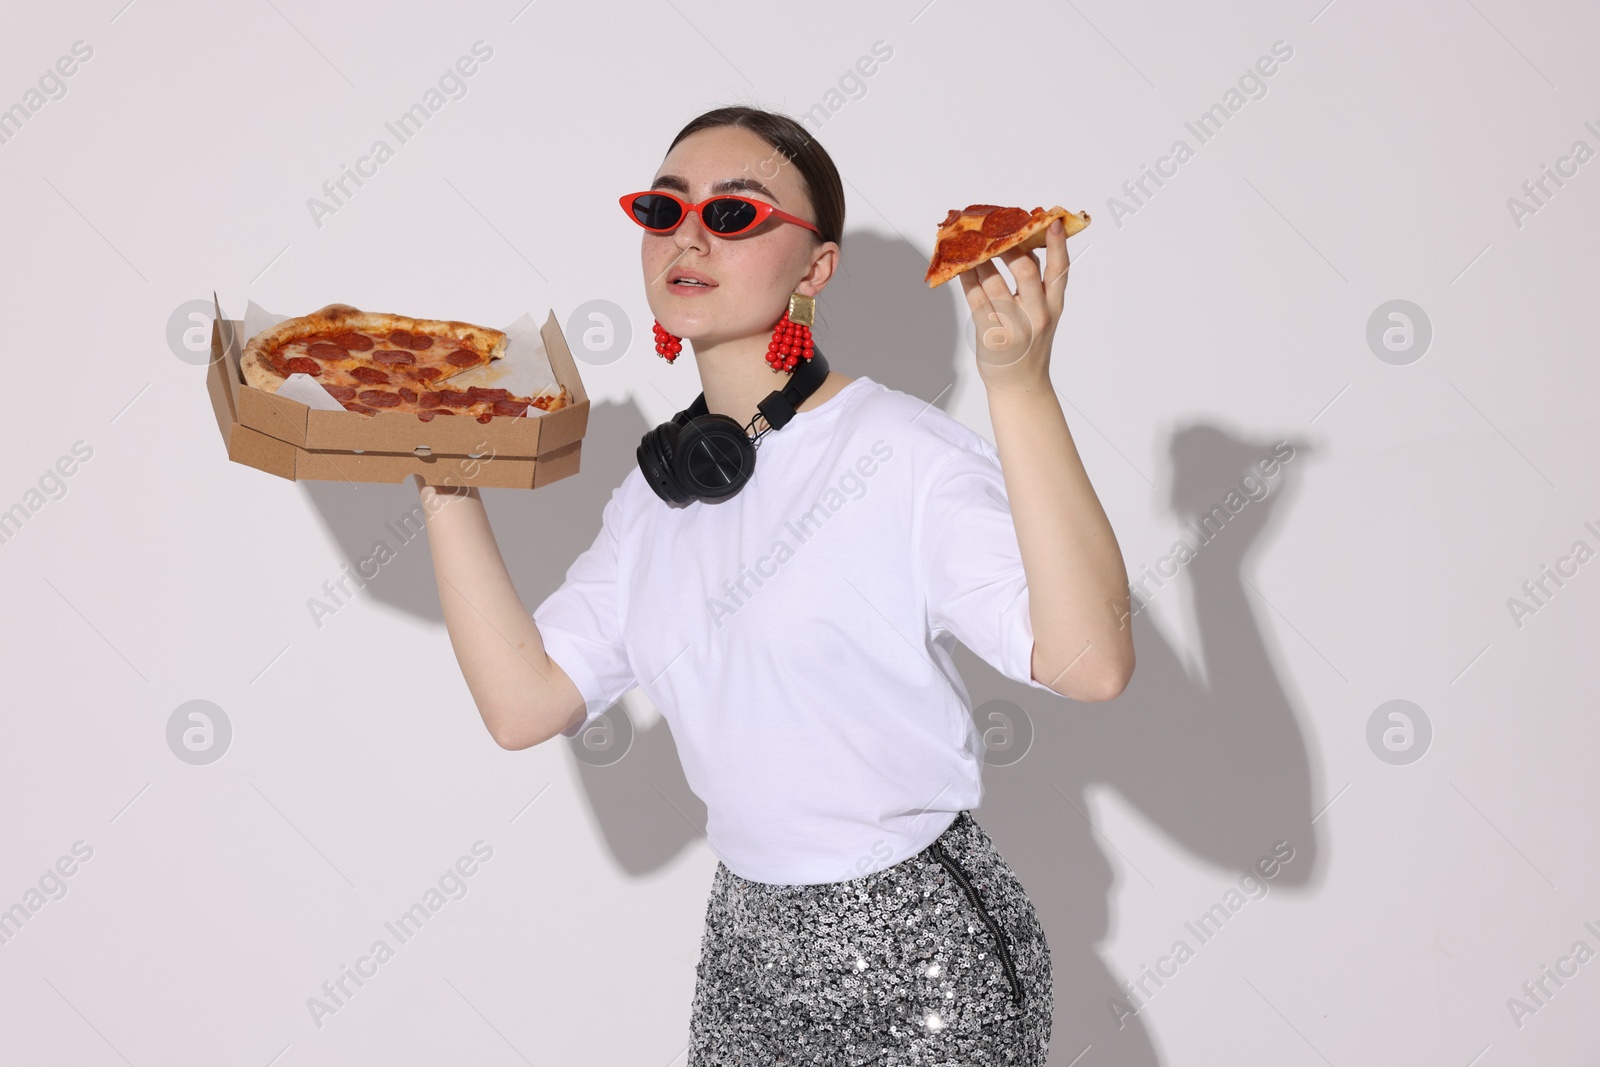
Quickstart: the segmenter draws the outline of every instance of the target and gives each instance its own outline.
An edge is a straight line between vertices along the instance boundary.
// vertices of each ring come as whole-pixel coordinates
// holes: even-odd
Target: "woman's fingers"
[[[1039,261],[1031,251],[1013,249],[1001,254],[1001,258],[1016,280],[1017,287],[1014,299],[1020,303],[1035,323],[1047,325],[1049,320],[1049,311]]]
[[[1066,237],[1061,219],[1055,219],[1046,230],[1046,270],[1044,280],[1044,290],[1046,303],[1053,320],[1061,315],[1064,304],[1064,292],[1068,278],[1070,259],[1066,246]]]
[[[981,362],[1008,364],[1025,355],[1031,344],[1035,326],[1028,313],[1019,302],[993,260],[988,260],[961,275],[972,314],[977,354]]]

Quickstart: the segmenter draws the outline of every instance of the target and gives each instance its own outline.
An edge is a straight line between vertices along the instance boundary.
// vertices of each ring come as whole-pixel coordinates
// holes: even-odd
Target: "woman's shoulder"
[[[862,375],[857,381],[867,383],[860,389],[861,399],[853,411],[858,430],[882,436],[894,443],[913,450],[930,460],[944,459],[961,452],[993,456],[993,445],[979,433],[938,406],[938,396],[932,401],[885,385]]]

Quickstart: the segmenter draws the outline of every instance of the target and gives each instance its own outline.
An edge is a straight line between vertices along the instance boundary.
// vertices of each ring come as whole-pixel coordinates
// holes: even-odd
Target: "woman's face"
[[[816,296],[836,265],[838,244],[818,241],[812,230],[772,217],[748,232],[729,238],[710,234],[697,213],[691,213],[669,234],[644,233],[641,255],[649,305],[658,322],[672,334],[706,345],[756,334],[768,334],[786,309],[790,292]],[[667,154],[651,187],[670,191],[693,204],[719,193],[735,193],[768,203],[814,224],[817,220],[797,169],[759,135],[736,126],[703,129],[683,139]],[[683,271],[692,271],[714,283],[705,288],[674,283]]]

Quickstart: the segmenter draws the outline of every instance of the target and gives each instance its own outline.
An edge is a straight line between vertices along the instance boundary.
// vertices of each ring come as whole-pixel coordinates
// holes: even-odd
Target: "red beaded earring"
[[[665,330],[657,320],[654,324],[655,345],[657,353],[667,360],[670,365],[681,351],[681,339]]]
[[[815,298],[792,292],[788,307],[775,325],[766,358],[774,372],[792,371],[801,357],[809,362],[813,358],[814,346],[811,330],[815,320]],[[669,332],[656,320],[653,325],[656,352],[671,364],[681,351],[681,339]]]
[[[810,328],[814,323],[814,298],[792,292],[787,310],[776,324],[766,357],[774,372],[792,371],[801,357],[809,362],[813,357],[814,347]]]

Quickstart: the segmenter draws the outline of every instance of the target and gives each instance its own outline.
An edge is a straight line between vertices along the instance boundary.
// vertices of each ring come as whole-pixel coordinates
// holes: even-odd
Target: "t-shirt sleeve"
[[[583,722],[562,733],[574,736],[637,684],[621,633],[618,590],[619,576],[618,532],[620,528],[622,487],[618,487],[603,510],[602,526],[592,545],[578,556],[567,571],[563,584],[546,598],[532,613],[549,657],[565,670],[586,702],[588,711]]]
[[[977,438],[978,452],[958,446],[953,456],[938,463],[925,489],[916,538],[916,565],[925,590],[930,630],[949,632],[1004,676],[1054,693],[1032,676],[1033,635],[1026,578],[998,455],[988,440]]]

